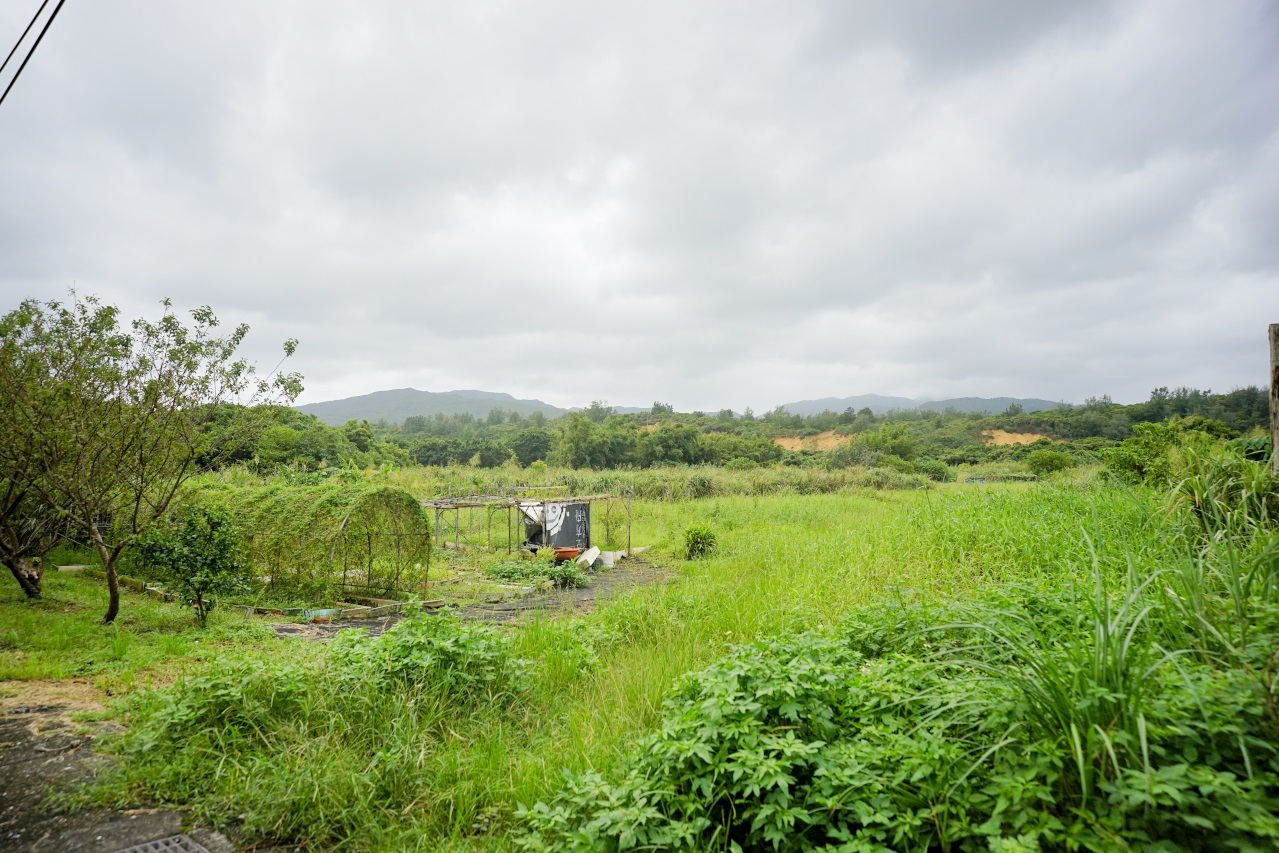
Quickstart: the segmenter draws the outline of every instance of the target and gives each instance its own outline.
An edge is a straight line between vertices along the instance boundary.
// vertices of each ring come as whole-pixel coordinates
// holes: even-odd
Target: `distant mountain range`
[[[375,423],[380,420],[395,424],[402,423],[407,417],[469,413],[478,418],[484,418],[494,407],[527,415],[539,410],[549,419],[565,414],[567,410],[536,400],[518,399],[508,394],[475,390],[458,390],[446,392],[429,392],[406,388],[378,392],[337,400],[307,404],[295,407],[299,411],[312,414],[328,425],[339,426],[350,420],[367,420]]]
[[[1002,397],[990,398],[970,397],[923,401],[907,398],[867,394],[844,398],[825,398],[788,403],[783,406],[789,413],[806,416],[826,411],[841,412],[850,407],[856,411],[867,407],[878,416],[893,410],[923,410],[941,412],[949,408],[962,412],[980,412],[992,414],[1003,412],[1012,404],[1019,404],[1025,412],[1055,409],[1060,403],[1043,399]]]
[[[339,426],[352,419],[399,424],[409,417],[468,413],[483,419],[495,407],[527,416],[539,410],[549,419],[577,409],[563,409],[535,399],[519,399],[505,393],[470,390],[431,392],[405,388],[383,391],[337,400],[307,404],[295,407],[301,412],[313,414],[326,424]],[[844,398],[831,397],[785,404],[783,408],[795,415],[814,415],[826,410],[841,412],[850,407],[857,411],[867,407],[878,416],[892,410],[931,410],[939,412],[951,408],[964,412],[1002,413],[1014,402],[1028,412],[1055,408],[1059,404],[1049,400],[1005,397],[989,398],[972,397],[933,401],[921,401],[908,398],[866,394]],[[624,414],[650,411],[646,408],[615,406],[614,411]]]

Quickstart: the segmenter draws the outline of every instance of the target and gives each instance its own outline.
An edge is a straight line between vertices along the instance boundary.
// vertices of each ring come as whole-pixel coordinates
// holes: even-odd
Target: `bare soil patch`
[[[1014,433],[999,429],[982,430],[982,435],[986,437],[985,444],[989,446],[1026,445],[1049,437],[1045,435],[1033,433]],[[1055,443],[1065,443],[1059,439],[1049,439]]]
[[[88,680],[74,679],[65,681],[51,680],[9,681],[0,682],[0,714],[7,714],[17,709],[44,708],[56,707],[61,709],[61,724],[71,724],[67,714],[79,711],[100,711],[104,709],[105,694],[96,688]]]
[[[851,440],[851,436],[839,434],[831,430],[811,436],[777,436],[772,439],[774,443],[790,451],[810,450],[825,452],[847,444]]]

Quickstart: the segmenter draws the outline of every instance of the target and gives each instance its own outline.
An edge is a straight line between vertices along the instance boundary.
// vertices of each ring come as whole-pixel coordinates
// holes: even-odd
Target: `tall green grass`
[[[652,727],[613,769],[572,774],[553,795],[520,812],[527,825],[519,843],[530,850],[701,849],[851,850],[908,849],[1267,850],[1279,845],[1279,721],[1276,709],[1279,615],[1272,597],[1279,560],[1265,501],[1255,499],[1259,474],[1219,459],[1201,469],[1200,493],[1216,494],[1212,514],[1175,503],[1157,512],[1147,492],[1107,491],[1089,499],[1067,489],[961,501],[912,518],[922,549],[975,585],[963,597],[903,597],[899,606],[859,607],[835,629],[805,631],[734,648],[729,655],[683,680]]]
[[[134,729],[152,738],[105,779],[96,797],[116,803],[152,798],[191,804],[214,821],[241,822],[249,831],[344,849],[501,849],[539,833],[549,847],[596,849],[573,834],[606,813],[636,816],[634,796],[665,778],[673,793],[665,812],[597,824],[598,849],[611,849],[626,826],[673,832],[697,849],[707,844],[810,846],[835,824],[796,817],[813,803],[768,801],[769,786],[696,788],[668,758],[724,699],[723,678],[763,678],[782,689],[801,659],[813,667],[812,716],[829,714],[832,728],[805,735],[831,745],[829,759],[793,745],[786,702],[747,712],[730,703],[723,714],[741,714],[742,738],[772,719],[774,749],[793,749],[795,779],[840,779],[825,810],[859,832],[843,808],[858,802],[856,761],[880,768],[878,825],[863,840],[893,849],[1009,841],[1099,849],[1142,834],[1206,833],[1196,814],[1247,850],[1267,837],[1266,811],[1274,797],[1276,582],[1279,552],[1263,523],[1201,538],[1187,508],[1167,510],[1160,491],[1070,484],[1061,486],[947,486],[935,491],[715,497],[694,501],[636,501],[637,526],[658,557],[679,568],[679,582],[641,589],[581,619],[532,623],[494,636],[507,660],[526,661],[518,686],[478,701],[433,682],[392,684],[350,679],[353,667],[330,654],[252,666],[226,661],[217,715],[179,732],[156,725],[173,702],[205,713],[216,690],[197,679],[137,700]],[[720,545],[714,554],[687,564],[675,559],[684,529],[694,523],[713,529]],[[737,817],[774,802],[752,836]],[[843,692],[825,693],[823,670],[838,680]],[[1189,822],[1168,816],[1177,797]],[[778,815],[800,821],[785,831]]]
[[[476,702],[421,687],[399,689],[342,686],[341,667],[329,658],[269,664],[254,676],[264,684],[300,683],[295,702],[262,725],[239,718],[177,737],[159,737],[115,767],[95,796],[116,803],[148,797],[191,804],[214,821],[242,822],[251,831],[346,849],[492,849],[508,846],[519,827],[517,805],[548,801],[564,789],[564,772],[622,773],[637,741],[662,726],[663,704],[681,678],[748,644],[781,635],[818,631],[882,613],[922,613],[941,602],[963,600],[995,585],[1020,584],[1051,598],[1068,582],[1121,590],[1133,554],[1146,561],[1167,552],[1153,492],[1092,488],[955,486],[926,493],[878,492],[720,497],[688,502],[636,502],[637,525],[660,558],[680,567],[679,582],[641,589],[580,620],[528,623],[505,638],[511,658],[529,662],[522,689],[502,703]],[[684,564],[673,557],[688,524],[708,524],[720,543],[715,555]],[[136,726],[146,726],[168,699],[146,694],[135,708]],[[176,701],[202,706],[208,685],[191,680],[175,688]]]

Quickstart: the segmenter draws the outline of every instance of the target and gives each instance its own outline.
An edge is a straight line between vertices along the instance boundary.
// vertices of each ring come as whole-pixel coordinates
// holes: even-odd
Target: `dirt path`
[[[68,789],[89,780],[109,758],[92,752],[97,739],[120,729],[119,724],[107,722],[78,723],[69,716],[76,711],[102,710],[102,695],[84,680],[0,682],[0,781],[0,851],[19,853],[115,853],[181,835],[185,846],[156,847],[152,849],[235,853],[237,847],[222,834],[202,828],[189,828],[183,812],[171,808],[95,809],[61,813],[44,808],[47,791]],[[278,853],[300,849],[291,846],[272,848]]]
[[[180,811],[164,808],[120,810],[100,809],[63,813],[41,810],[47,788],[64,789],[89,779],[105,759],[92,751],[95,739],[112,727],[101,723],[90,727],[69,721],[67,705],[9,706],[0,717],[0,759],[4,769],[0,776],[0,849],[17,853],[110,853],[183,833],[184,818]],[[187,836],[212,853],[233,853],[235,848],[219,833],[193,830]]]
[[[526,596],[507,602],[474,604],[459,610],[460,618],[496,623],[510,623],[525,617],[541,615],[552,617],[592,611],[601,602],[644,585],[669,583],[678,575],[675,570],[653,565],[639,559],[622,560],[614,568],[604,570],[593,576],[588,586],[575,589],[555,590]]]
[[[676,570],[654,565],[640,559],[633,558],[620,561],[613,569],[606,569],[592,576],[590,584],[582,588],[533,593],[506,601],[466,605],[453,611],[458,618],[494,623],[509,623],[537,615],[554,617],[591,611],[602,601],[644,585],[669,583],[677,576]],[[404,617],[395,615],[375,620],[349,620],[324,624],[271,623],[278,636],[308,639],[328,639],[344,629],[362,628],[375,637]]]

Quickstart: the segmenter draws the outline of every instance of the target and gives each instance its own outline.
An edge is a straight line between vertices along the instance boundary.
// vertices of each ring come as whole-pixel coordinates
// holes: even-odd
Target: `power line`
[[[43,12],[49,0],[43,0],[41,5],[9,54],[0,66],[0,74],[6,66]]]
[[[60,0],[41,30],[37,38],[6,88],[3,94],[0,94],[0,104],[2,104],[24,69],[65,2],[65,0]],[[26,37],[27,33],[47,4],[48,0],[44,0],[41,6],[32,22],[19,40],[18,45]],[[10,58],[17,49],[18,44],[10,54]],[[6,58],[5,66],[10,59]],[[4,66],[0,66],[1,71]]]

